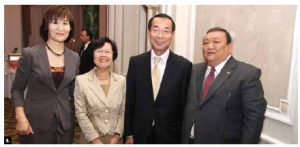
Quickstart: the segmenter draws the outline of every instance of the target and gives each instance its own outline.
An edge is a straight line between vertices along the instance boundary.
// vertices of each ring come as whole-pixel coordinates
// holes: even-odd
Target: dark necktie
[[[203,85],[201,95],[200,97],[201,101],[204,101],[204,99],[206,96],[210,87],[212,84],[214,80],[214,75],[215,69],[216,68],[212,67],[209,74],[206,78]]]
[[[79,56],[81,56],[85,48],[85,45],[82,45],[79,52]]]

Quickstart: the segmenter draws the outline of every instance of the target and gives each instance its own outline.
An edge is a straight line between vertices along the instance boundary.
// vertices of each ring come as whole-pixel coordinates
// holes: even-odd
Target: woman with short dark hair
[[[74,123],[75,113],[73,100],[74,82],[75,76],[78,74],[79,58],[77,54],[66,47],[64,43],[68,41],[73,36],[74,28],[73,17],[70,10],[64,6],[52,6],[47,9],[44,15],[42,23],[40,27],[40,35],[44,42],[32,47],[26,48],[22,51],[22,56],[19,60],[15,78],[13,82],[11,90],[13,103],[14,103],[17,123],[16,126],[16,130],[19,135],[19,142],[33,144],[37,143],[46,144],[53,144],[72,143],[74,136]],[[28,92],[24,92],[26,88]]]
[[[124,76],[115,73],[111,71],[113,63],[116,59],[118,54],[116,45],[113,41],[106,37],[93,41],[92,44],[92,52],[91,57],[94,61],[95,67],[87,73],[80,75],[76,77],[74,94],[75,112],[83,137],[82,143],[89,143],[96,144],[100,143],[109,144],[120,143],[121,136],[123,135],[124,125],[125,96],[126,84],[126,80]]]

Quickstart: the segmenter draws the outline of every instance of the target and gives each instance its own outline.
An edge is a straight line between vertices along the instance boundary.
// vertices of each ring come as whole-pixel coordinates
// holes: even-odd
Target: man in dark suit
[[[182,130],[182,143],[210,143],[214,144],[237,143],[258,143],[259,141],[264,119],[264,115],[266,108],[266,101],[264,98],[264,91],[260,80],[261,70],[249,64],[238,61],[231,55],[232,49],[231,37],[227,30],[216,26],[215,28],[209,29],[203,40],[202,50],[205,63],[200,63],[193,66],[186,107],[184,114],[184,118]]]
[[[80,37],[80,39],[83,44],[79,52],[80,60],[79,73],[82,74],[83,74],[89,71],[94,67],[94,63],[92,58],[90,58],[92,53],[91,49],[92,41],[92,35],[91,31],[87,29],[83,29],[81,32]]]
[[[180,143],[181,128],[184,108],[186,100],[187,88],[189,82],[192,63],[186,59],[170,51],[170,45],[172,41],[175,29],[175,24],[171,17],[165,14],[158,14],[150,19],[148,25],[148,32],[147,34],[151,44],[151,51],[132,57],[130,59],[127,77],[126,103],[125,112],[125,143],[132,143],[141,144],[148,143],[153,144],[176,143]]]

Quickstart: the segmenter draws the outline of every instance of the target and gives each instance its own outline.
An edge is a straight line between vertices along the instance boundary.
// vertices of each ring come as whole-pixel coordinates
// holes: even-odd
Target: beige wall
[[[262,76],[261,78],[265,92],[265,96],[268,102],[268,105],[278,107],[280,99],[287,99],[289,75],[290,73],[292,44],[296,10],[296,6],[289,6],[197,6],[197,10],[195,44],[195,54],[194,61],[196,62],[203,61],[201,50],[202,37],[209,28],[216,26],[220,26],[235,32],[236,36],[234,44],[233,56],[237,59],[250,63],[262,69]]]
[[[21,10],[21,6],[9,5],[5,5],[4,8],[4,37],[4,59],[7,59],[7,55],[16,47],[19,48],[19,53],[22,46],[22,37]]]
[[[137,55],[146,51],[146,11],[144,7],[140,5],[134,6],[136,5],[114,5],[116,6],[110,5],[112,6],[108,6],[108,36],[114,40],[115,40],[118,48],[118,56],[114,64],[114,69],[113,67],[114,72],[121,74],[126,75],[129,62],[129,58],[132,56]]]

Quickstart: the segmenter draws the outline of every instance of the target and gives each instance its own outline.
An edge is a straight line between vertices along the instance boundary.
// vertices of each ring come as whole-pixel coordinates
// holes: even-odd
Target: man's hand
[[[126,144],[133,144],[134,142],[133,136],[126,136],[125,143]]]

